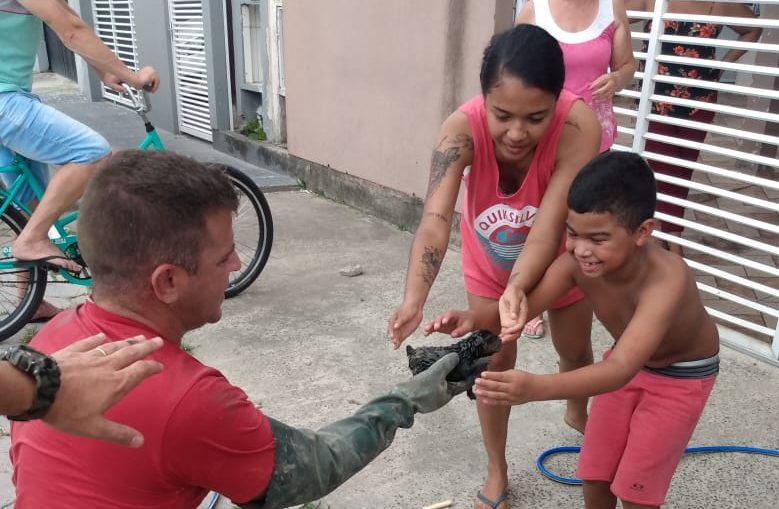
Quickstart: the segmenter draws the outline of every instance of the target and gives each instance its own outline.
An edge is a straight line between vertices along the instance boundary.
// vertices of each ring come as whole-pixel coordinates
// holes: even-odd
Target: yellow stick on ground
[[[443,509],[449,507],[453,504],[453,500],[451,499],[423,507],[422,509]]]

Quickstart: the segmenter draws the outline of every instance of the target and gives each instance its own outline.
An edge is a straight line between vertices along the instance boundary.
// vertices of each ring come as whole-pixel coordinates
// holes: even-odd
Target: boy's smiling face
[[[641,227],[634,232],[630,232],[626,227],[620,224],[612,213],[579,213],[569,210],[567,224],[566,249],[576,260],[583,275],[593,278],[607,275],[618,270],[627,263],[637,247],[644,243],[640,240],[643,236]]]

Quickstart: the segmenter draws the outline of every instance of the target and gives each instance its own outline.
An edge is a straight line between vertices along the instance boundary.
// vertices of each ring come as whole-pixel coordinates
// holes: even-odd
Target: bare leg
[[[617,498],[610,492],[610,482],[606,481],[583,481],[583,493],[586,509],[616,509]],[[625,507],[623,503],[623,509]]]
[[[483,441],[487,456],[487,476],[481,491],[483,495],[489,499],[494,500],[507,489],[508,482],[506,450],[508,422],[511,406],[505,406],[485,405],[477,401],[476,405],[481,427]],[[499,371],[510,369],[515,366],[517,350],[515,343],[504,344],[500,351],[493,355],[490,365],[490,370]],[[493,306],[496,301],[468,294],[469,309],[478,309],[485,306]],[[498,315],[490,328],[493,333],[497,333],[500,329]],[[508,503],[504,501],[499,505],[499,509],[508,509]],[[478,502],[474,506],[479,509],[487,506]]]
[[[553,344],[560,358],[559,365],[559,372],[570,371],[593,363],[593,357],[591,341],[592,315],[591,307],[586,299],[583,299],[565,308],[549,310],[549,322]],[[587,398],[568,400],[564,420],[571,427],[583,433],[587,419]]]
[[[105,166],[111,157],[108,156],[94,163],[86,165],[72,163],[63,166],[54,174],[40,202],[12,247],[13,255],[20,260],[30,260],[42,258],[48,256],[58,256],[62,254],[48,239],[48,231],[56,219],[73,205],[81,196],[91,176]],[[50,263],[69,269],[77,272],[80,268],[76,262],[54,259]]]

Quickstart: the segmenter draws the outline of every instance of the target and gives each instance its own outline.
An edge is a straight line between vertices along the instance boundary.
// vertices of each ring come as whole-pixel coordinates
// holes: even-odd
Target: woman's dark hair
[[[656,184],[654,175],[651,169],[639,155],[628,152],[615,152],[611,151],[598,155],[583,167],[572,182],[567,199],[568,208],[577,213],[611,213],[620,225],[633,232],[646,220],[653,217],[656,205]]]
[[[492,87],[496,85],[502,74],[506,73],[521,80],[526,86],[537,88],[552,94],[557,98],[562,90],[565,79],[565,72],[562,52],[558,43],[547,31],[534,25],[520,24],[513,28],[495,35],[485,49],[480,74],[481,90],[485,96]]]

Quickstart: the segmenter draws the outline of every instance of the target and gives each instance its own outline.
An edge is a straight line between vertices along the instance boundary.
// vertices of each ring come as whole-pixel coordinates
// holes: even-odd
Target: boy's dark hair
[[[654,216],[656,201],[656,185],[654,175],[651,169],[640,155],[628,152],[616,152],[612,151],[598,155],[583,167],[570,185],[567,201],[568,208],[578,213],[612,213],[620,225],[633,232],[646,220]]]
[[[557,98],[562,90],[565,79],[565,70],[562,52],[558,42],[545,30],[534,25],[520,24],[508,30],[494,35],[484,52],[480,75],[480,79],[482,94],[486,96],[489,90],[495,86],[504,72],[521,80],[526,86],[540,89],[552,94]]]
[[[91,180],[82,199],[78,224],[79,247],[97,286],[120,290],[128,290],[136,285],[158,265],[168,263],[180,266],[190,273],[196,273],[203,242],[207,214],[224,210],[236,212],[238,199],[230,181],[221,166],[206,166],[192,159],[169,152],[127,150],[114,155],[106,168],[96,174]]]

